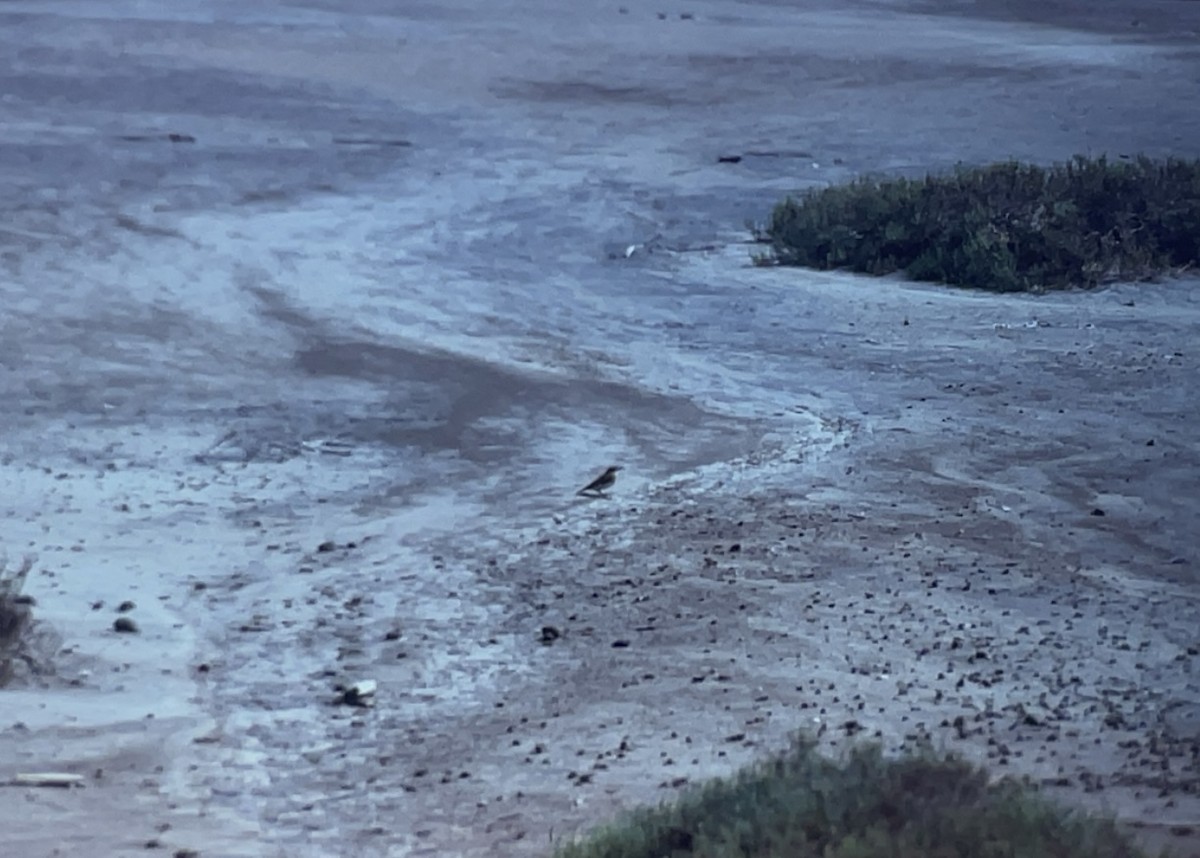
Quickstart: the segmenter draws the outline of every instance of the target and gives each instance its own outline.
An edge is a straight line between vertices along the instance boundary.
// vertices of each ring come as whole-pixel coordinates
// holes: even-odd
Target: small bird
[[[605,491],[609,489],[615,484],[617,472],[622,469],[621,466],[609,466],[602,474],[579,491],[578,494],[582,496],[592,495],[593,496],[604,496]]]

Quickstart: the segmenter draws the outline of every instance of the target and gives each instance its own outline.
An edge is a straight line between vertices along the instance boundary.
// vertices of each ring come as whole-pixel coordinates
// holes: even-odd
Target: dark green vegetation
[[[800,741],[785,755],[746,770],[730,779],[713,781],[684,796],[678,803],[635,812],[620,822],[557,852],[558,858],[802,858],[1063,858],[1121,858],[1141,855],[1110,821],[1088,818],[1053,805],[1028,788],[1008,781],[989,786],[985,772],[950,758],[915,756],[887,761],[875,747],[858,748],[841,764],[819,756],[810,741]]]
[[[762,263],[849,270],[878,275],[904,271],[910,278],[999,291],[1026,291],[1093,286],[1119,280],[1142,280],[1200,263],[1200,161],[1176,159],[1157,161],[1142,157],[1114,162],[1077,156],[1072,162],[1048,168],[1009,162],[917,179],[867,179],[811,192],[777,205],[762,236],[772,244],[772,253],[758,260]]]

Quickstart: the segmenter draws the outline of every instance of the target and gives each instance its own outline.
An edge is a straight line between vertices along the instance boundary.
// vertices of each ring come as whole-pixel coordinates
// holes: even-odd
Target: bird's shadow
[[[573,502],[577,504],[582,503],[588,503],[600,500],[608,500],[612,498],[607,493],[595,492],[588,492],[586,493],[576,493]]]

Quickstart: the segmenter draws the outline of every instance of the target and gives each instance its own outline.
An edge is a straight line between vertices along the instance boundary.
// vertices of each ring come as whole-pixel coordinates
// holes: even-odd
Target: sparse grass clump
[[[790,198],[777,205],[763,231],[773,250],[759,262],[827,269],[846,269],[880,276],[903,270],[912,279],[999,291],[1030,291],[1093,286],[1120,280],[1143,280],[1200,262],[1200,160],[1138,158],[1115,162],[1078,156],[1070,162],[1049,168],[1010,162],[917,179],[863,179]]]
[[[1091,819],[1053,805],[1028,788],[1009,781],[989,785],[986,773],[961,761],[927,755],[886,760],[876,747],[861,747],[840,763],[819,756],[807,739],[781,757],[746,770],[729,779],[713,781],[683,796],[677,803],[639,811],[582,841],[559,848],[557,858],[671,858],[688,855],[700,858],[1013,858],[1017,856],[1055,856],[1059,858],[1128,858],[1141,855],[1109,820]]]
[[[22,596],[22,589],[33,562],[27,557],[20,567],[9,571],[0,559],[0,689],[9,681],[13,673],[13,661],[23,656],[25,636],[30,627],[32,615],[29,599]]]

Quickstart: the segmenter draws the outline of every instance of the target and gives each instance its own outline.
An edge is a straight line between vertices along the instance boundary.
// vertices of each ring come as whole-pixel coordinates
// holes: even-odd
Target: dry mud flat
[[[446,4],[397,11],[391,4],[199,4],[165,9],[115,2],[4,4],[3,181],[0,522],[10,562],[30,552],[42,659],[0,698],[0,777],[55,769],[85,776],[82,790],[0,787],[0,853],[56,855],[533,855],[615,813],[763,756],[806,727],[836,751],[850,739],[950,748],[1123,820],[1148,842],[1198,855],[1197,579],[1200,466],[1196,279],[1082,295],[1006,297],[751,266],[738,227],[789,190],[878,169],[917,169],[1009,157],[1056,160],[1080,151],[1197,154],[1195,3],[1138,4],[1137,27],[1109,6],[1043,22],[1009,7],[993,21],[879,4],[863,7],[721,2],[653,11],[579,4]],[[611,500],[577,500],[570,492],[611,460],[627,466]],[[376,681],[374,708],[336,705],[338,683]]]
[[[62,794],[23,790],[22,816],[5,824],[30,855],[51,854],[46,827],[115,854],[136,854],[145,842],[221,855],[533,855],[627,806],[654,801],[781,747],[795,728],[816,731],[834,754],[850,739],[876,738],[888,748],[948,747],[1012,776],[1028,776],[1065,801],[1116,814],[1147,842],[1195,855],[1198,812],[1195,544],[1180,520],[1195,472],[1191,357],[1172,345],[1195,324],[1194,281],[1033,300],[946,294],[934,288],[902,287],[862,304],[852,291],[836,311],[864,329],[839,370],[828,366],[837,331],[800,361],[821,389],[854,388],[857,409],[802,407],[745,455],[617,490],[611,499],[587,501],[547,487],[461,512],[451,533],[420,506],[382,516],[321,502],[319,455],[257,465],[185,467],[186,486],[136,487],[146,507],[133,521],[156,531],[180,576],[167,575],[139,550],[144,579],[120,583],[137,598],[146,636],[108,643],[113,681],[92,673],[79,689],[18,689],[28,726],[3,733],[4,758],[29,765],[51,759],[89,775],[87,788]],[[781,272],[756,275],[782,313],[856,281],[831,275],[799,287]],[[52,508],[64,523],[105,479],[92,470],[62,471]],[[195,628],[195,649],[163,650],[182,630],[141,610],[157,596]],[[374,708],[334,706],[336,683],[368,677],[379,683]],[[65,566],[131,556],[119,537],[97,536]],[[743,270],[735,249],[694,263],[712,278]],[[978,328],[1015,304],[1038,311],[1037,323]],[[83,721],[78,694],[88,694],[98,726],[61,727],[52,716]],[[374,464],[339,458],[339,480],[370,474]],[[139,716],[119,727],[104,722],[105,708]],[[150,514],[161,506],[185,533]],[[110,502],[124,496],[110,484],[99,496]],[[1129,300],[1141,308],[1131,337]],[[64,679],[81,665],[59,659]],[[87,585],[111,594],[112,579]]]
[[[955,750],[1004,774],[1028,777],[1064,801],[1115,814],[1146,842],[1194,855],[1198,815],[1195,545],[1168,515],[1167,496],[1189,491],[1195,453],[1182,412],[1155,422],[1125,422],[1113,399],[1131,391],[1125,373],[1142,376],[1139,411],[1187,386],[1191,370],[1179,357],[1145,374],[1125,349],[1141,349],[1153,363],[1178,331],[1153,309],[1169,289],[1138,293],[1147,304],[1136,346],[1115,324],[1135,290],[1039,302],[1040,324],[990,330],[950,361],[902,344],[910,338],[950,335],[1012,302],[904,290],[877,313],[856,316],[879,352],[910,363],[859,401],[872,420],[821,420],[796,439],[612,500],[555,503],[550,524],[508,534],[493,522],[427,542],[413,555],[387,556],[375,531],[354,545],[298,558],[295,566],[339,633],[339,654],[297,699],[323,694],[333,674],[367,672],[382,683],[376,710],[332,713],[312,767],[289,771],[281,760],[296,750],[296,720],[287,705],[260,737],[281,780],[260,794],[271,826],[308,828],[300,842],[334,850],[349,818],[378,821],[359,830],[355,848],[411,854],[542,854],[551,840],[588,827],[618,808],[651,801],[779,747],[798,727],[819,733],[834,754],[850,739],[875,738],[891,749],[930,746]],[[232,636],[222,647],[232,663],[249,663],[306,638],[279,630]],[[282,617],[291,595],[253,602],[255,610]],[[409,585],[396,607],[380,611],[380,588]],[[1077,357],[1073,377],[1047,356]]]

